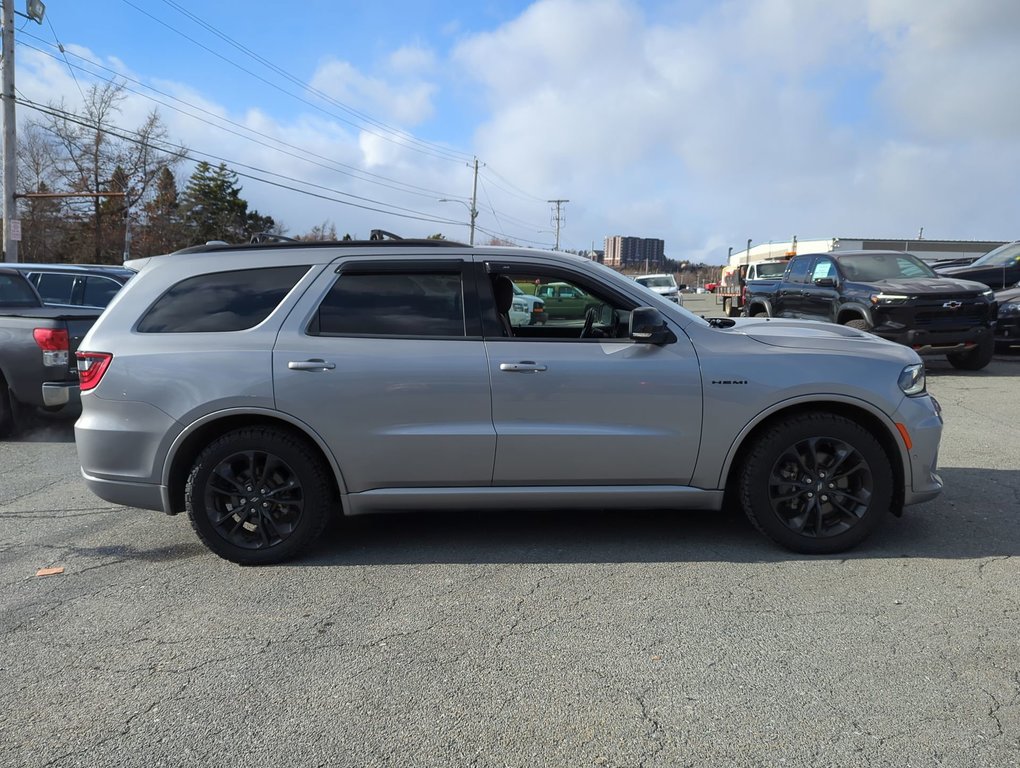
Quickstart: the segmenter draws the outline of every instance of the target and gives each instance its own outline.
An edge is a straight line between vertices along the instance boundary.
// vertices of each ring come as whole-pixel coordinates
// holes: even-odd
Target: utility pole
[[[469,213],[470,215],[470,234],[469,245],[474,247],[475,229],[475,223],[478,213],[476,204],[477,200],[477,189],[479,162],[476,155],[473,160],[473,188]]]
[[[18,243],[21,239],[20,222],[17,218],[15,185],[17,180],[16,149],[15,89],[14,82],[14,0],[3,0],[2,15],[2,63],[0,67],[0,95],[2,99],[3,134],[2,151],[3,242],[4,262],[18,262]],[[27,17],[41,25],[45,9],[44,4],[39,0],[30,0],[27,4]]]
[[[13,0],[3,0],[2,19],[2,90],[3,112],[3,239],[4,261],[9,262],[18,262],[18,242],[20,238],[20,222],[15,223],[17,215],[15,197],[16,171],[16,146],[14,84],[14,17]]]
[[[559,250],[560,238],[560,230],[562,221],[561,212],[561,206],[566,203],[571,202],[567,199],[555,199],[551,200],[547,200],[548,203],[555,204],[556,208],[554,221],[556,238],[555,243],[554,250]]]

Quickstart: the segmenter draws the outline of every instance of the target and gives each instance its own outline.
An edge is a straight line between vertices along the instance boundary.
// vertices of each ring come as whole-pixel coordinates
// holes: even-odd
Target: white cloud
[[[393,120],[405,126],[414,126],[432,115],[432,97],[436,86],[414,78],[398,83],[391,83],[379,78],[364,75],[349,62],[333,59],[320,64],[311,81],[311,86],[338,101],[364,112],[378,116],[384,120]],[[405,54],[396,56],[396,64],[406,64],[411,56],[410,50],[404,48]]]
[[[670,256],[722,260],[728,246],[800,236],[914,236],[921,225],[929,237],[993,239],[1015,237],[1015,202],[1020,196],[1020,82],[1012,74],[1020,70],[1020,6],[1012,0],[741,0],[672,7],[666,16],[633,0],[537,0],[510,22],[478,32],[456,23],[436,40],[414,41],[379,55],[377,69],[363,62],[325,59],[311,83],[346,105],[389,125],[458,138],[458,149],[485,162],[479,189],[479,226],[520,238],[549,242],[549,198],[568,198],[563,246],[586,248],[612,233],[663,237]],[[373,207],[383,202],[457,222],[464,218],[459,205],[437,204],[436,198],[470,193],[471,174],[463,161],[444,159],[334,106],[270,108],[253,100],[246,108],[227,109],[199,83],[154,83],[207,113],[194,118],[160,106],[172,137],[197,150],[322,186],[318,193]],[[251,180],[243,181],[246,199],[299,233],[329,218],[343,231],[364,234],[374,226],[418,235],[444,230],[450,237],[467,237],[466,227],[393,218],[290,193]],[[19,89],[37,100],[81,100],[64,63],[28,52],[19,55]],[[124,126],[137,125],[154,104],[131,94],[123,103]],[[210,127],[225,117],[264,135],[257,144]],[[137,62],[108,59],[109,68],[145,80]]]

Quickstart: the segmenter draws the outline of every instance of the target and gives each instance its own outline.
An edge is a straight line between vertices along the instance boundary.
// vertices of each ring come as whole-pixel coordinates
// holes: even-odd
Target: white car
[[[546,320],[544,312],[544,300],[527,293],[515,283],[513,283],[514,297],[509,313],[511,325],[516,326],[523,326],[539,324],[545,324]]]
[[[672,274],[650,274],[648,275],[641,275],[633,278],[640,284],[650,289],[664,298],[679,303],[680,301],[679,292],[679,288]]]

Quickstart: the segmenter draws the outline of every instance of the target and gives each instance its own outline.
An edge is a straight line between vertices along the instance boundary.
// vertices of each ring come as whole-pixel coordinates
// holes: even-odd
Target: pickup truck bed
[[[24,306],[28,301],[27,296],[39,297],[34,292],[26,294],[18,280],[28,284],[22,276],[11,277],[13,270],[0,269],[0,278],[4,283],[7,306],[0,302],[0,438],[16,432],[20,413],[27,409],[39,409],[74,417],[80,412],[80,398],[75,353],[81,340],[103,311],[99,309],[73,309],[45,306]]]

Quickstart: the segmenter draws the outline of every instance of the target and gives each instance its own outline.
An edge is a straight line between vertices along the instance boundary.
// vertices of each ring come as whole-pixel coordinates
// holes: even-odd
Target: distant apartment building
[[[614,268],[639,268],[643,270],[660,269],[665,262],[664,249],[664,241],[660,239],[618,236],[610,236],[605,239],[605,246],[603,263]]]

